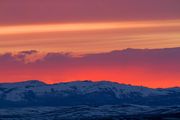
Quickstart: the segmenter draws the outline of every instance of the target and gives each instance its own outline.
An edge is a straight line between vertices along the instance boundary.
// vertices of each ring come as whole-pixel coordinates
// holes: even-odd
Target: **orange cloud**
[[[161,21],[145,21],[123,22],[102,22],[82,23],[60,24],[44,24],[28,25],[6,26],[0,27],[0,49],[1,53],[4,52],[10,52],[15,51],[13,52],[28,50],[32,50],[30,49],[46,52],[61,52],[88,53],[93,53],[104,52],[128,48],[159,48],[172,47],[176,47],[180,45],[180,20],[163,20]]]
[[[4,35],[19,34],[37,33],[59,32],[78,31],[87,31],[98,30],[102,30],[121,29],[127,29],[140,28],[144,28],[163,27],[180,27],[180,20],[168,20],[166,21],[146,21],[128,22],[112,22],[88,23],[80,23],[62,24],[46,24],[28,25],[22,25],[8,26],[4,26],[0,27],[0,35]]]

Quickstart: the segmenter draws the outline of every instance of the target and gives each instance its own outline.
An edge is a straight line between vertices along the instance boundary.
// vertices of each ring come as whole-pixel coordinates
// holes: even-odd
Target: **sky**
[[[2,82],[12,82],[35,79],[39,80],[43,80],[48,83],[54,83],[71,81],[80,80],[91,80],[95,81],[108,80],[112,80],[113,82],[117,82],[127,84],[150,87],[155,88],[162,88],[179,86],[180,84],[179,77],[180,79],[180,63],[179,65],[180,57],[180,48],[171,48],[167,49],[132,49],[120,50],[104,53],[87,54],[82,56],[74,56],[69,53],[53,53],[43,54],[33,50],[31,51],[24,51],[17,54],[7,53],[0,56],[0,74]]]
[[[0,82],[7,82],[31,79],[43,79],[50,83],[80,79],[88,79],[92,72],[97,69],[95,65],[90,64],[85,67],[90,72],[83,73],[80,63],[78,72],[73,68],[76,66],[55,68],[59,71],[71,71],[75,76],[71,78],[67,78],[65,74],[58,75],[53,68],[45,68],[50,70],[49,72],[38,69],[42,75],[37,75],[35,71],[36,68],[28,69],[28,67],[24,67],[20,69],[19,59],[13,56],[20,55],[21,51],[29,51],[34,50],[38,51],[38,54],[27,54],[28,58],[34,62],[38,59],[44,59],[44,56],[55,53],[64,54],[71,54],[71,56],[81,57],[91,54],[99,55],[100,54],[109,53],[116,50],[123,50],[128,48],[141,49],[153,49],[174,48],[180,46],[180,0],[52,0],[0,0],[0,59],[4,59],[8,52],[13,60],[17,61],[16,69],[11,68],[12,61],[6,64],[6,68],[1,67],[0,70],[3,79]],[[150,72],[146,74],[142,74],[138,73],[138,77],[133,81],[120,76],[127,76],[131,74],[135,75],[133,66],[128,65],[128,70],[120,69],[123,64],[120,64],[119,68],[113,68],[113,62],[112,65],[105,65],[97,70],[101,71],[98,75],[94,75],[92,79],[96,80],[107,79],[130,84],[144,85],[150,87],[168,87],[168,85],[161,85],[160,81],[165,78],[167,79],[169,86],[179,86],[180,84],[177,80],[180,78],[178,75],[175,79],[167,76],[173,76],[173,72],[164,77],[158,77],[155,72]],[[4,74],[14,70],[11,77]],[[21,61],[24,66],[30,66],[26,61]],[[159,82],[152,80],[147,80],[148,77],[152,79],[156,79],[159,78]],[[84,77],[74,77],[84,74]],[[137,84],[139,79],[142,79],[141,83]],[[22,72],[22,75],[18,74],[17,71]],[[52,62],[48,63],[48,65],[55,64]],[[105,76],[108,72],[111,76]],[[123,58],[113,58],[120,60]],[[144,69],[149,69],[146,65]],[[2,70],[7,69],[5,73]],[[52,75],[57,77],[52,78]],[[164,73],[162,69],[162,75]]]

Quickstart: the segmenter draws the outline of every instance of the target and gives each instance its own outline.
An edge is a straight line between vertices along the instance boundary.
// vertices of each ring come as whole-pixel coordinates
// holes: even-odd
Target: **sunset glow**
[[[179,20],[168,20],[164,21],[147,21],[125,22],[110,22],[88,23],[84,23],[62,24],[45,24],[29,25],[7,26],[0,26],[0,37],[1,41],[0,48],[1,52],[19,51],[35,49],[36,50],[46,52],[71,52],[84,54],[89,53],[93,53],[104,52],[128,48],[154,48],[173,47],[177,47],[180,43],[179,38],[180,40],[180,24]]]
[[[156,88],[157,87],[169,87],[180,86],[180,68],[178,60],[180,60],[178,47],[180,47],[180,1],[178,0],[122,0],[91,0],[87,1],[83,0],[53,0],[53,2],[49,0],[37,1],[39,0],[5,0],[0,2],[0,82],[10,82],[21,81],[31,79],[39,79],[49,83],[88,79],[97,81],[102,80],[109,80],[128,84],[139,85]]]
[[[141,28],[145,28],[170,27],[180,27],[180,20],[171,21],[171,20],[169,21],[156,21],[148,22],[144,21],[128,22],[120,22],[98,23],[83,23],[65,24],[53,24],[35,25],[24,25],[0,27],[0,35],[24,34],[33,33],[54,32],[66,32],[71,31],[69,32],[76,31],[85,31],[100,30],[104,30],[121,29],[130,29]]]

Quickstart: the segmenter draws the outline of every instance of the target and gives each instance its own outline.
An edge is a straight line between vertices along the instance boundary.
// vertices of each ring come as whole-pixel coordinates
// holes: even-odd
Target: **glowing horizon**
[[[152,88],[160,88],[175,87],[180,86],[179,76],[180,67],[179,62],[180,58],[179,51],[180,53],[180,48],[169,48],[167,49],[130,49],[119,51],[114,51],[106,53],[90,54],[85,55],[80,57],[72,56],[71,54],[61,53],[52,53],[42,54],[36,51],[24,51],[17,54],[12,54],[8,53],[6,54],[0,55],[0,67],[1,65],[0,74],[1,77],[0,82],[15,82],[20,81],[37,79],[38,80],[43,80],[44,82],[52,84],[52,83],[65,82],[77,80],[91,80],[95,81],[108,80],[120,83],[136,85],[140,86],[144,86]]]
[[[0,2],[0,74],[1,78],[0,81],[16,81],[28,79],[41,79],[47,82],[60,82],[65,80],[84,79],[90,79],[94,80],[107,79],[124,83],[137,85],[141,85],[153,87],[164,87],[180,85],[179,81],[180,77],[179,73],[180,69],[179,63],[180,59],[179,55],[180,39],[180,0],[94,0],[42,0],[5,0]],[[142,49],[140,50],[132,50],[126,49],[129,48]],[[172,49],[164,50],[164,48],[174,48]],[[76,57],[69,56],[69,54],[72,54]],[[117,51],[122,50],[120,53]],[[25,60],[22,62],[22,58]],[[79,57],[80,55],[84,57]],[[45,57],[45,59],[40,59]]]

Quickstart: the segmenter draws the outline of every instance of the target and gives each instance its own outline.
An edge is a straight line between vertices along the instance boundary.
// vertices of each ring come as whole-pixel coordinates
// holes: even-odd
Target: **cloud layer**
[[[10,53],[4,54],[0,56],[0,70],[1,82],[11,82],[24,80],[35,79],[39,79],[49,83],[61,82],[75,80],[86,80],[88,79],[97,81],[98,80],[110,80],[122,83],[137,85],[141,85],[151,87],[167,87],[180,86],[180,74],[179,76],[180,68],[180,63],[179,65],[180,57],[180,48],[173,48],[171,49],[128,49],[120,51],[114,51],[107,53],[94,54],[90,54],[84,55],[80,57],[75,57],[70,54],[66,53],[49,53],[42,57],[43,56],[36,51],[25,51],[18,54],[14,55]],[[36,57],[40,55],[41,57]]]
[[[85,23],[47,24],[38,24],[20,25],[4,26],[0,26],[0,53],[7,52],[7,51],[14,52],[18,51],[31,50],[31,49],[40,51],[53,52],[65,51],[65,52],[88,53],[94,53],[112,51],[112,50],[130,48],[157,48],[176,47],[180,46],[180,20],[156,20],[152,21],[142,21],[120,22],[89,22]]]

